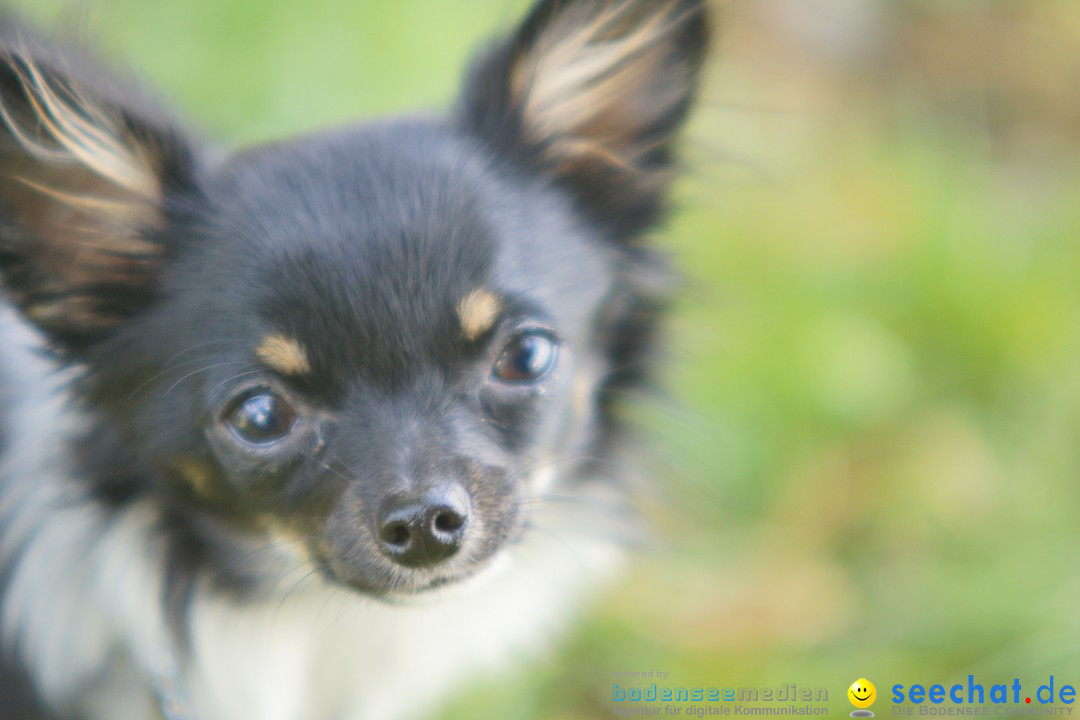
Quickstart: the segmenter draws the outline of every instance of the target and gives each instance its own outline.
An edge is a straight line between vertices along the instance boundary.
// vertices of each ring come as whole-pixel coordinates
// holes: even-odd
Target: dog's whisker
[[[165,368],[149,378],[135,388],[128,397],[128,400],[132,400],[142,390],[160,378],[172,372],[178,371],[182,368],[190,365],[205,362],[210,358],[204,357],[186,361],[182,363]]]
[[[225,379],[218,383],[210,389],[211,394],[215,393],[218,390],[225,385],[238,380],[249,375],[261,373],[263,371],[259,369],[255,369],[253,370],[248,370],[233,375]],[[249,365],[248,367],[253,367]]]
[[[629,467],[623,462],[612,458],[598,455],[592,452],[571,452],[534,458],[526,463],[517,467],[509,473],[507,480],[513,480],[521,475],[571,462],[591,463],[607,465],[617,470],[625,470]]]
[[[304,547],[307,542],[314,540],[316,535],[282,538],[280,537],[242,555],[237,556],[221,567],[210,578],[216,579],[222,576],[235,567],[239,566],[261,554],[285,547]]]
[[[287,591],[282,595],[272,616],[272,623],[276,621],[282,609],[294,591],[310,578],[321,572],[318,566],[311,567],[299,566],[295,566],[283,574],[275,584],[275,589],[288,575],[301,570],[308,570],[297,581],[293,583]]]
[[[235,345],[242,344],[242,340],[235,338],[216,338],[192,345],[176,353],[165,362],[165,365],[168,366],[184,355],[195,350],[214,345]]]
[[[302,456],[318,465],[323,469],[332,474],[336,477],[346,482],[353,482],[354,478],[350,477],[343,472],[333,467],[321,459],[307,452],[302,452]]]
[[[232,365],[242,364],[242,361],[227,361],[204,366],[185,375],[172,384],[163,395],[167,397],[173,390],[186,380],[204,372],[221,367]]]

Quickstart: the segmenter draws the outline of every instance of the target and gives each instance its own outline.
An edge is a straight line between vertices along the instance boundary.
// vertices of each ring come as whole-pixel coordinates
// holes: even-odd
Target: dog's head
[[[658,304],[641,279],[652,259],[638,239],[660,219],[672,163],[672,143],[693,95],[707,37],[704,0],[542,0],[517,31],[479,57],[452,115],[341,129],[219,157],[209,154],[153,105],[92,70],[85,59],[52,51],[11,29],[1,33],[0,92],[4,119],[0,142],[0,265],[7,293],[64,360],[84,368],[78,396],[102,421],[80,451],[91,482],[115,504],[151,497],[188,544],[209,556],[233,534],[292,539],[327,576],[374,596],[412,593],[469,576],[513,541],[528,524],[530,499],[575,476],[603,448],[609,391],[635,377]]]

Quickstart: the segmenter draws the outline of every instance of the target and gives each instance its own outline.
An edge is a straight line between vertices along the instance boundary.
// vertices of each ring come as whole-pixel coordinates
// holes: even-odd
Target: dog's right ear
[[[193,154],[187,142],[151,104],[128,94],[116,81],[94,72],[83,58],[61,54],[39,44],[0,19],[0,279],[0,283],[26,317],[43,330],[60,351],[76,352],[102,339],[126,319],[139,312],[154,298],[161,265],[167,251],[165,235],[169,199],[189,190],[194,183]]]

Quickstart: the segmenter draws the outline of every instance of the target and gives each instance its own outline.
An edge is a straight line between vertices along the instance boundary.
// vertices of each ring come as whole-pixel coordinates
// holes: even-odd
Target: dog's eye
[[[270,445],[283,439],[292,431],[297,419],[296,412],[289,403],[269,390],[261,390],[240,397],[226,414],[225,421],[232,431],[240,440],[253,445]]]
[[[558,345],[554,338],[544,332],[530,331],[514,337],[503,349],[493,368],[493,375],[503,382],[519,384],[539,382],[550,374],[556,365],[558,353]]]

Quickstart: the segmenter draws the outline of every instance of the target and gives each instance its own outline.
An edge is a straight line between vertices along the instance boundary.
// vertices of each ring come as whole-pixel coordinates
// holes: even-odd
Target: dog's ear
[[[522,160],[569,188],[585,209],[617,231],[638,231],[657,220],[672,167],[672,142],[693,99],[709,39],[706,0],[541,0],[518,30],[479,59],[472,69],[457,120],[499,155]]]
[[[163,239],[169,198],[185,190],[192,180],[192,154],[186,142],[148,101],[137,99],[112,79],[91,70],[87,60],[41,47],[11,28],[0,28],[0,274],[0,283],[24,314],[62,350],[77,350],[104,338],[121,322],[143,309],[154,295],[160,266],[167,250]]]

